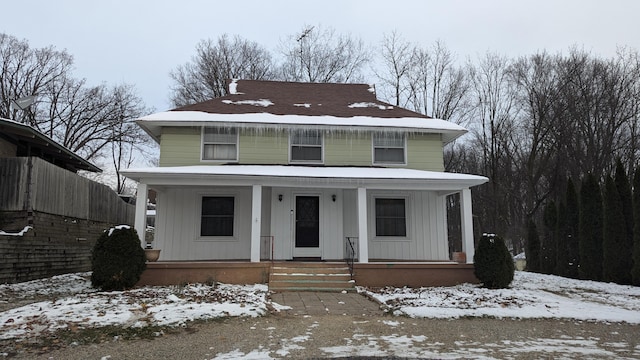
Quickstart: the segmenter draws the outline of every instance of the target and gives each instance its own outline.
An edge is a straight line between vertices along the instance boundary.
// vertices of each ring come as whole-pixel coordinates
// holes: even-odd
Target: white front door
[[[321,257],[320,242],[320,197],[313,195],[297,195],[295,198],[295,213],[294,236],[294,257]]]

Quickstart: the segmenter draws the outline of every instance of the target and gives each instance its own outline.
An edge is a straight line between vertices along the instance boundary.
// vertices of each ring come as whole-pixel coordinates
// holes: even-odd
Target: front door
[[[295,240],[294,257],[321,257],[320,246],[320,241],[319,196],[296,196],[295,217]]]

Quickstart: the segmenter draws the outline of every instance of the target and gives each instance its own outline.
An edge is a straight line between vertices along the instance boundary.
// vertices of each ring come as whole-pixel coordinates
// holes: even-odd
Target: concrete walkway
[[[281,310],[280,313],[287,315],[338,315],[361,316],[379,316],[384,314],[378,303],[374,302],[359,294],[355,293],[312,292],[279,292],[270,294],[272,301],[280,305],[292,307],[287,310]]]

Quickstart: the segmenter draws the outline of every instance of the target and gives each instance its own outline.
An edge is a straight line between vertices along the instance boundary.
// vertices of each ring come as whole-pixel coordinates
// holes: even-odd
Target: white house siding
[[[156,221],[155,247],[161,249],[161,260],[205,260],[250,259],[251,215],[251,188],[245,187],[219,187],[213,188],[199,187],[164,188],[158,191],[158,211]],[[235,196],[235,223],[233,239],[217,240],[200,237],[200,209],[202,196]]]
[[[343,202],[341,189],[317,189],[295,188],[273,188],[271,192],[271,234],[275,239],[275,245],[274,258],[278,260],[287,260],[293,258],[294,236],[295,196],[299,195],[320,196],[320,246],[322,259],[334,260],[343,258],[343,223],[341,207]],[[335,193],[336,201],[331,200]],[[278,199],[282,194],[282,202]]]
[[[367,195],[368,219],[368,229],[369,237],[368,242],[369,256],[371,260],[381,259],[402,260],[449,260],[446,220],[445,196],[438,196],[435,192],[425,191],[398,191],[368,190]],[[390,197],[405,198],[407,202],[407,238],[394,238],[376,237],[375,226],[375,197]],[[344,191],[344,229],[345,237],[349,236],[358,237],[356,202],[356,194],[355,190]]]

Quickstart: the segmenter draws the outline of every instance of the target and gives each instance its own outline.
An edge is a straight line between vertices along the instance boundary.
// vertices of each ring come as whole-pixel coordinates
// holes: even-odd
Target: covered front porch
[[[329,262],[352,262],[353,276],[358,284],[371,286],[398,285],[422,286],[474,281],[472,264],[474,249],[471,196],[470,187],[485,182],[486,178],[478,176],[402,169],[374,168],[224,165],[127,170],[125,175],[139,181],[135,228],[139,234],[144,234],[147,190],[153,188],[158,194],[155,247],[161,249],[160,262],[150,264],[141,281],[148,284],[177,283],[187,281],[264,282],[268,280],[274,262],[310,260]],[[462,251],[466,253],[466,265],[451,261],[447,235],[446,196],[459,193],[461,206]],[[211,228],[227,232],[213,235],[206,233]],[[230,211],[216,213],[226,202]],[[213,227],[203,225],[213,219]],[[215,209],[211,214],[207,213],[209,207]]]

